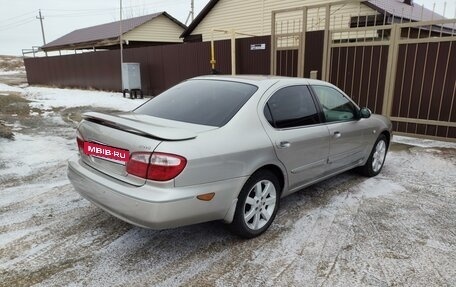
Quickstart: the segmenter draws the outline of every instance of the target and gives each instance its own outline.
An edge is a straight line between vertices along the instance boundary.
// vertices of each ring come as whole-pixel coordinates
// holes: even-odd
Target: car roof
[[[324,81],[312,79],[305,78],[289,77],[278,76],[264,75],[208,75],[206,76],[201,76],[193,78],[194,79],[222,80],[227,81],[233,81],[240,82],[257,85],[266,84],[272,84],[278,82],[293,84],[314,85],[328,85],[333,86],[329,83]]]

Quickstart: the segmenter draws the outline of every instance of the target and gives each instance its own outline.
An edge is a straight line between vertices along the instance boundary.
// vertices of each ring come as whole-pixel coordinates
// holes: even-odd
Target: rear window
[[[243,83],[217,80],[189,80],[181,83],[169,89],[146,103],[135,110],[135,112],[161,118],[203,125],[215,126],[220,127],[226,124],[239,110],[256,91],[258,88],[253,85]]]

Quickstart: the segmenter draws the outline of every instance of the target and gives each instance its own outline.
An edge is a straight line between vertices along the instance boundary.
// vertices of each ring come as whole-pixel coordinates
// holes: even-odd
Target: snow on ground
[[[32,174],[38,170],[52,166],[60,162],[65,162],[68,158],[76,153],[76,146],[72,136],[71,140],[64,137],[51,135],[46,134],[46,131],[38,134],[29,135],[18,133],[23,128],[15,128],[15,141],[12,143],[5,139],[0,139],[0,177],[6,178],[15,177],[24,177]],[[61,128],[67,124],[62,120],[59,114],[53,111],[47,111],[56,108],[92,107],[93,108],[100,107],[124,111],[132,110],[147,100],[145,99],[135,99],[123,98],[121,93],[67,89],[35,87],[19,88],[6,85],[0,83],[0,91],[12,91],[22,93],[23,97],[31,101],[30,106],[44,110],[46,111],[41,114],[47,120],[46,124],[52,126]],[[31,111],[30,116],[39,116],[39,112]],[[19,121],[14,124],[20,126]]]
[[[16,70],[12,71],[9,71],[8,69],[8,71],[0,69],[0,76],[9,75],[15,75],[21,73],[23,73],[23,71]]]
[[[18,87],[11,86],[6,84],[0,83],[0,95],[7,95],[7,93],[1,93],[4,92],[14,92],[23,93],[24,91],[24,90]]]
[[[33,136],[17,133],[13,143],[6,139],[0,139],[0,157],[4,165],[0,170],[0,177],[7,178],[13,176],[25,177],[41,169],[56,165],[60,162],[66,160],[76,153],[76,146],[75,141],[70,141],[64,138],[56,136],[47,136],[35,135]]]
[[[146,99],[135,99],[123,98],[123,94],[119,93],[98,91],[93,91],[74,89],[64,89],[56,88],[36,87],[32,86],[24,89],[27,99],[33,101],[30,106],[45,110],[49,110],[53,108],[69,108],[86,106],[95,107],[99,107],[127,111],[131,110],[148,100]]]
[[[59,188],[65,185],[68,185],[68,179],[65,177],[56,178],[51,181],[38,183],[28,184],[24,184],[17,186],[6,188],[2,191],[2,195],[0,198],[0,208],[22,201],[35,197],[39,196],[46,193],[50,190],[54,188]],[[36,212],[36,209],[31,209],[27,210],[24,210],[24,212],[19,212],[16,210],[14,210],[15,214],[14,217],[7,220],[7,217],[0,217],[0,225],[13,224],[11,223],[22,222],[27,219],[30,219],[31,216],[26,216],[24,219],[24,213],[27,214]],[[42,208],[38,208],[39,210]]]
[[[415,146],[420,147],[433,148],[431,147],[452,148],[456,148],[456,142],[447,142],[435,140],[428,139],[424,139],[411,137],[394,135],[393,138],[393,142],[398,143]]]

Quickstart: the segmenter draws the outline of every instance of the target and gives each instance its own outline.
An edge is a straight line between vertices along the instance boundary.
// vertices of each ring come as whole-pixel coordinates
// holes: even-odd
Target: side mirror
[[[372,112],[366,107],[364,107],[359,110],[359,117],[362,118],[369,118],[371,116]]]

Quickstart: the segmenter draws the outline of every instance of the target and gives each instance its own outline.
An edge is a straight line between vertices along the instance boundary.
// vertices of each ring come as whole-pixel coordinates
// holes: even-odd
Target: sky
[[[119,14],[120,0],[40,0],[0,0],[0,55],[22,55],[22,49],[30,49],[34,46],[39,46],[43,45],[40,22],[37,18],[39,9],[41,9],[46,41],[50,42],[74,30],[90,26],[101,24],[118,20],[120,16]],[[190,0],[122,0],[124,18],[128,18],[163,11],[165,11],[184,23],[190,10]],[[423,4],[432,10],[435,2],[435,11],[443,15],[443,4],[447,1],[446,18],[455,18],[456,0],[415,0],[415,4]],[[195,0],[195,16],[199,13],[209,0]]]

